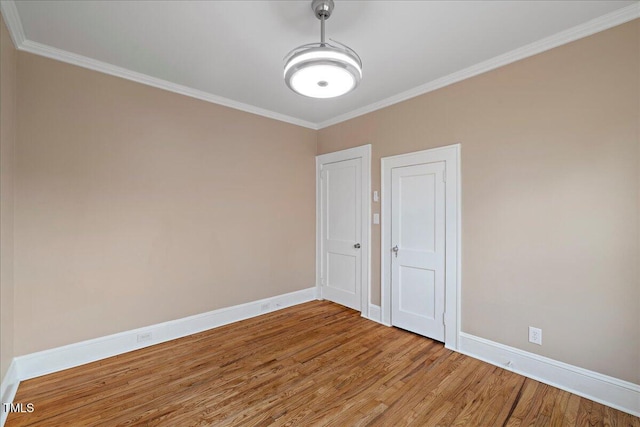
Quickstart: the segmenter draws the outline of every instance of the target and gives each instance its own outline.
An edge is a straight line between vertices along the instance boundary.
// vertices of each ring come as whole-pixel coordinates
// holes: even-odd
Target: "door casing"
[[[322,285],[321,281],[322,263],[322,230],[321,181],[322,165],[358,158],[361,158],[361,197],[362,204],[361,211],[361,247],[362,253],[360,290],[361,300],[361,316],[369,318],[370,275],[371,253],[370,243],[371,234],[371,144],[316,156],[316,297],[322,300]]]
[[[393,168],[444,161],[446,182],[445,195],[446,210],[445,215],[445,240],[446,244],[445,257],[445,346],[450,349],[457,350],[461,323],[460,318],[461,307],[460,303],[461,289],[461,220],[460,209],[461,191],[460,168],[460,143],[447,146],[411,153],[381,158],[381,199],[382,205],[381,224],[381,319],[384,324],[391,326],[391,258],[392,254],[391,229],[391,172]]]

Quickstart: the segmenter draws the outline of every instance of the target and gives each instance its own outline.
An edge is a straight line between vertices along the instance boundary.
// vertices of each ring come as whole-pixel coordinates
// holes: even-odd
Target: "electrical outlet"
[[[529,342],[540,345],[542,345],[542,330],[539,328],[531,327],[530,325],[529,330]]]
[[[148,332],[144,333],[141,333],[137,334],[137,342],[143,342],[150,341],[152,338],[152,332]]]
[[[261,311],[268,311],[270,308],[270,303],[263,303],[261,306]]]

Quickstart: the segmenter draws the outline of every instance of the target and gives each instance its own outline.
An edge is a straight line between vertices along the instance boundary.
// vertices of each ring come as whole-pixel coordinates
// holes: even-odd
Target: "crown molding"
[[[15,47],[19,49],[26,39],[19,15],[14,0],[2,0],[0,3],[0,10],[4,19],[10,34]]]
[[[316,130],[318,129],[315,123],[310,122],[226,98],[154,77],[83,56],[26,39],[19,48],[23,51],[57,60],[85,68],[122,78],[183,95],[231,108],[300,126]]]
[[[461,70],[385,99],[368,105],[317,124],[318,130],[392,105],[447,86],[478,75],[509,64],[591,35],[625,23],[640,17],[640,2],[626,7],[594,19],[556,34]]]
[[[385,99],[318,123],[311,122],[226,98],[113,65],[26,39],[19,15],[14,0],[0,0],[0,8],[16,48],[20,50],[93,70],[205,101],[284,122],[315,130],[325,128],[447,86],[554,48],[625,23],[640,17],[640,1],[633,4],[556,34],[424,84]]]
[[[233,100],[206,92],[130,70],[67,51],[29,40],[26,38],[16,6],[15,0],[0,0],[0,9],[5,20],[15,46],[19,50],[111,75],[183,95],[257,115],[315,130],[318,130],[317,124],[304,120]]]

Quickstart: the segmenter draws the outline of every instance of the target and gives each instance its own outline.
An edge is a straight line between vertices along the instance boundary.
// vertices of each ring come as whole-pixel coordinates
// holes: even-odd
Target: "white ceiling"
[[[319,22],[312,13],[309,0],[281,1],[2,1],[2,10],[13,37],[19,48],[237,108],[313,128],[319,128],[393,103],[627,21],[640,15],[640,3],[636,1],[357,1],[336,0],[333,16],[326,23],[327,36],[350,46],[361,56],[363,63],[363,81],[355,92],[336,99],[309,99],[293,93],[283,82],[283,57],[297,45],[319,41]]]

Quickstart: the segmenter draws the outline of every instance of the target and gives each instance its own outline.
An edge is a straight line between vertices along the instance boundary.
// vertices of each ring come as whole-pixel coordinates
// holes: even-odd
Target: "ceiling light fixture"
[[[362,75],[362,63],[360,57],[350,48],[332,39],[338,46],[325,42],[325,21],[330,17],[334,7],[334,0],[313,0],[311,6],[316,16],[321,22],[321,41],[317,43],[306,44],[293,49],[285,58],[284,76],[287,86],[298,94],[314,98],[331,98],[343,95],[355,89],[361,81]]]

